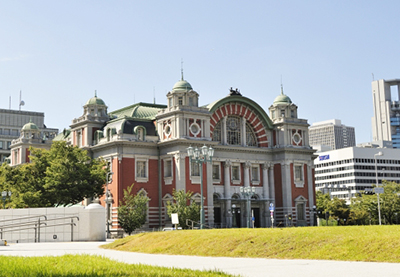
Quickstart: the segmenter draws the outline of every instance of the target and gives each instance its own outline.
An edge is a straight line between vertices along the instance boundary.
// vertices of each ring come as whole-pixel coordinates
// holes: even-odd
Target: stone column
[[[244,164],[244,187],[250,187],[250,177],[249,172],[251,165],[252,164],[248,161],[247,160]],[[247,204],[247,200],[246,200],[243,211],[245,212],[243,213],[242,214],[242,219],[246,220],[243,222],[248,222],[249,218],[248,217],[248,210],[249,208]],[[251,199],[250,201],[250,211],[251,209]],[[250,215],[251,217],[251,214]]]
[[[247,160],[244,164],[244,187],[249,187],[250,185],[250,176],[249,172],[251,165],[252,164],[248,161]]]
[[[269,181],[269,195],[271,200],[269,200],[275,204],[275,188],[274,171],[274,164],[270,163],[272,164],[269,164],[269,175],[268,173]]]
[[[307,166],[307,181],[308,197],[308,201],[310,212],[310,225],[313,226],[314,224],[314,210],[313,212],[314,200],[313,194],[314,192],[314,188],[312,180],[312,165],[311,161],[308,161]]]
[[[241,118],[241,134],[243,134],[245,135],[242,135],[242,139],[241,144],[242,146],[246,146],[247,145],[246,136],[246,120],[245,118]]]
[[[224,188],[225,208],[225,213],[224,211],[226,222],[226,227],[231,229],[232,225],[232,220],[231,201],[231,197],[230,188],[231,184],[230,171],[231,162],[229,161],[225,161],[224,166]]]
[[[291,163],[287,161],[288,162],[284,162],[281,164],[282,168],[282,185],[283,205],[283,209],[284,215],[287,214],[291,214],[292,212],[292,197],[291,184],[290,165]]]
[[[221,126],[221,132],[222,140],[222,144],[225,145],[227,144],[227,138],[226,125],[227,117],[225,117],[222,119]]]
[[[175,178],[175,187],[177,191],[182,190],[186,191],[185,182],[186,178],[186,174],[190,174],[190,170],[189,172],[185,172],[185,164],[186,158],[190,164],[189,158],[186,154],[176,153],[174,156],[176,165]]]
[[[269,189],[270,191],[268,171],[269,165],[265,163],[265,164],[262,165],[263,187],[263,195],[264,201],[263,210],[264,208],[263,215],[264,223],[263,225],[267,227],[271,226],[270,220],[269,207],[269,200],[270,196]]]

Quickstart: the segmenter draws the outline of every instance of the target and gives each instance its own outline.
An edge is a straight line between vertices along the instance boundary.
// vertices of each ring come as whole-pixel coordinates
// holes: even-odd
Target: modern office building
[[[314,161],[315,167],[315,178],[316,190],[321,190],[325,192],[329,191],[332,197],[337,197],[349,200],[349,196],[354,197],[357,193],[361,193],[367,188],[371,188],[376,182],[376,177],[378,177],[378,183],[381,184],[383,179],[400,183],[400,149],[384,148],[358,147],[350,147],[346,148],[319,153],[319,157]]]
[[[331,120],[324,121],[313,123],[309,128],[309,136],[310,144],[314,149],[318,149],[320,151],[332,150],[356,146],[355,133],[355,128],[343,125],[340,120],[334,119]]]
[[[58,129],[51,128],[47,128],[44,123],[44,113],[40,112],[36,112],[28,111],[0,109],[0,163],[2,163],[6,158],[10,156],[10,152],[11,146],[12,141],[19,138],[21,133],[20,132],[24,125],[28,123],[32,123],[40,129],[45,139],[53,136],[58,133]]]
[[[83,108],[83,115],[72,120],[69,130],[60,133],[56,139],[62,139],[87,150],[95,158],[101,157],[107,161],[113,173],[112,182],[107,185],[107,195],[99,200],[109,211],[113,231],[119,231],[117,208],[127,187],[134,184],[133,193],[144,192],[150,199],[146,227],[151,228],[162,227],[171,222],[166,212],[166,203],[171,200],[174,189],[194,192],[194,201],[201,204],[201,191],[203,191],[206,224],[215,227],[245,227],[254,214],[254,226],[259,227],[271,226],[270,204],[275,208],[273,215],[275,225],[286,226],[285,215],[292,215],[292,223],[297,226],[313,225],[312,209],[315,202],[315,192],[313,167],[314,151],[309,145],[307,120],[298,118],[297,107],[283,91],[275,99],[269,109],[269,115],[259,104],[244,96],[237,90],[231,89],[228,95],[205,106],[199,106],[199,95],[183,77],[166,96],[167,105],[140,103],[133,104],[109,113],[105,102],[96,95],[87,101]],[[188,158],[187,147],[202,148],[204,145],[215,150],[212,160],[201,167]],[[241,188],[251,188],[255,192],[248,196],[241,192]],[[251,209],[247,209],[246,202],[250,196]]]
[[[393,148],[400,148],[400,104],[399,99],[400,91],[399,87],[400,83],[400,79],[386,80],[380,79],[382,80],[372,81],[372,89],[373,103],[374,115],[372,118],[372,129],[373,141],[392,141]]]

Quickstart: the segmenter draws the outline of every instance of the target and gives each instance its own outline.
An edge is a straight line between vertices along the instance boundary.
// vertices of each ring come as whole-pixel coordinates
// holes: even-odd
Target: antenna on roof
[[[374,74],[372,72],[372,81],[374,81]]]
[[[282,74],[281,77],[281,95],[285,94],[283,92],[283,87]]]
[[[155,88],[153,85],[153,104],[156,104],[155,93]]]
[[[183,73],[183,59],[181,59],[181,80],[183,81],[184,80]]]
[[[9,108],[11,111],[11,96],[9,96]]]
[[[136,103],[135,100],[135,94],[133,95],[134,97],[134,103]]]
[[[95,90],[95,97],[97,97],[97,90]]]

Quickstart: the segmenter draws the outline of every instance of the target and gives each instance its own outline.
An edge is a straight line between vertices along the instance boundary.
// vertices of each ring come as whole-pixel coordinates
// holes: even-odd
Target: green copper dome
[[[174,87],[173,85],[173,90],[183,90],[188,91],[192,90],[192,87],[189,82],[186,81],[182,79],[182,80],[179,81],[175,83]]]
[[[286,95],[283,92],[283,87],[281,87],[281,94],[275,98],[275,99],[273,103],[273,105],[286,104],[291,104],[292,102],[290,98]]]
[[[286,95],[282,94],[282,95],[277,96],[274,101],[273,103],[274,105],[283,104],[291,104],[292,102],[290,98]]]
[[[105,105],[105,103],[102,99],[97,97],[98,96],[96,96],[91,98],[87,101],[86,105]]]
[[[22,127],[22,131],[35,130],[39,130],[39,129],[36,124],[31,121],[30,122],[26,124]]]

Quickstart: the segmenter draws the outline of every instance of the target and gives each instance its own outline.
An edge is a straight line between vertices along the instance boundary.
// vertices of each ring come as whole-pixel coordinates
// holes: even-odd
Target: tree
[[[135,195],[132,194],[132,191],[134,184],[133,184],[124,191],[124,195],[123,199],[120,203],[118,209],[118,220],[119,224],[124,231],[130,235],[134,230],[139,228],[144,225],[146,221],[147,209],[147,204],[149,199],[143,191],[140,192]]]
[[[173,189],[173,195],[174,203],[167,202],[167,212],[170,217],[172,213],[178,213],[179,224],[183,229],[188,228],[188,225],[186,224],[186,220],[189,219],[197,223],[200,219],[200,206],[193,201],[192,200],[193,192],[181,190],[177,191]]]
[[[15,167],[4,165],[0,168],[0,175],[3,181],[2,187],[12,191],[11,204],[10,206],[15,208],[36,207],[47,207],[74,204],[78,203],[87,198],[98,197],[104,194],[104,185],[106,181],[106,170],[104,161],[96,159],[92,159],[88,156],[86,151],[74,146],[69,146],[63,141],[53,143],[50,150],[30,148],[31,155],[30,156],[31,162]]]

